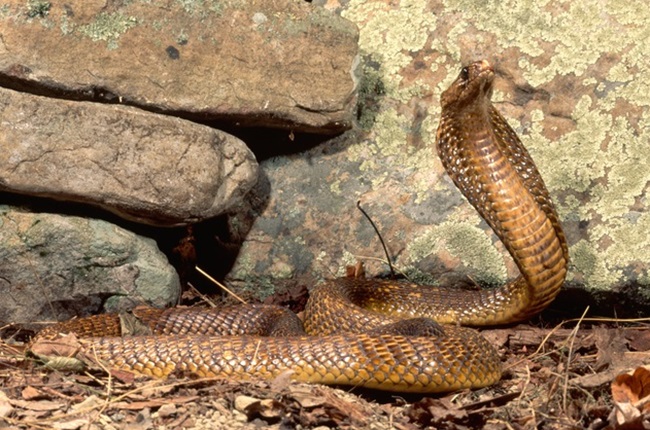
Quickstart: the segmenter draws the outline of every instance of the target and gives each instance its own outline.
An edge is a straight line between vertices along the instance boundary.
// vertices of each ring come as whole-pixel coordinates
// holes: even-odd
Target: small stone
[[[257,25],[259,25],[269,20],[268,19],[263,13],[259,12],[258,12],[253,15],[253,22]]]
[[[256,403],[261,402],[261,400],[253,397],[242,395],[236,397],[234,402],[235,408],[238,411],[243,412],[245,413],[247,408],[253,404]]]
[[[248,421],[248,418],[246,414],[237,410],[233,410],[233,417],[234,421],[235,421],[243,423]]]
[[[177,413],[177,409],[176,405],[172,403],[168,403],[161,406],[158,410],[158,416],[162,418],[168,417],[173,415]]]

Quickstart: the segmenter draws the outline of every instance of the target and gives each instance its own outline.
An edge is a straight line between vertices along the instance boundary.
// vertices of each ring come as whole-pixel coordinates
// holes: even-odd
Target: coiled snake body
[[[280,310],[263,306],[241,307],[216,311],[136,309],[135,313],[153,335],[121,337],[118,319],[106,315],[75,320],[50,327],[46,333],[73,331],[82,336],[101,333],[104,337],[81,339],[81,350],[107,362],[110,366],[154,376],[165,376],[173,373],[240,378],[258,377],[273,378],[288,370],[297,381],[358,386],[405,392],[438,392],[492,384],[500,378],[500,360],[495,350],[476,331],[456,325],[482,326],[508,323],[522,320],[540,311],[554,299],[564,281],[568,257],[566,241],[548,193],[532,160],[514,132],[490,103],[494,71],[487,61],[481,61],[464,68],[457,79],[441,96],[442,114],[437,136],[437,149],[444,166],[453,181],[501,239],[521,271],[518,278],[499,288],[473,291],[425,287],[403,282],[347,279],[335,280],[313,289],[305,313],[305,328],[311,336],[300,335],[299,323],[294,317],[270,328]],[[427,320],[400,320],[423,317],[454,325],[440,326]],[[233,328],[224,332],[220,327],[225,321]],[[393,316],[383,316],[378,311],[392,310]],[[281,337],[264,337],[275,330]]]

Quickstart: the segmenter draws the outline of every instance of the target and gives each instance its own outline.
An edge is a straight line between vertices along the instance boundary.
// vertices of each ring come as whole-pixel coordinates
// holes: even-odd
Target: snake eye
[[[469,68],[467,67],[463,67],[461,71],[460,76],[462,80],[467,81],[469,78]]]

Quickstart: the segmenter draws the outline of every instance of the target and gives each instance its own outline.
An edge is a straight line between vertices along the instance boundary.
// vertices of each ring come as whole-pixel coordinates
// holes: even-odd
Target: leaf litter
[[[211,378],[152,380],[110,371],[89,359],[86,372],[59,372],[49,370],[23,354],[27,338],[11,337],[11,330],[4,330],[0,345],[0,427],[16,429],[225,429],[356,428],[409,430],[422,428],[460,430],[469,429],[650,429],[650,371],[642,365],[650,362],[650,338],[646,320],[584,320],[568,321],[551,328],[536,327],[530,323],[482,332],[500,351],[505,366],[501,382],[485,389],[458,392],[440,396],[396,394],[357,389],[343,389],[291,382],[289,372],[271,381],[236,381]]]

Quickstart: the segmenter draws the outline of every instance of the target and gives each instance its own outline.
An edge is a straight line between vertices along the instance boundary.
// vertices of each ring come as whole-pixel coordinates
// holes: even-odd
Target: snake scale
[[[211,376],[243,379],[257,377],[272,379],[289,370],[294,380],[313,383],[340,384],[403,392],[440,392],[486,386],[499,380],[501,373],[500,359],[492,346],[474,330],[459,325],[486,326],[520,321],[538,313],[554,299],[565,279],[568,260],[567,243],[548,192],[527,150],[490,101],[495,73],[488,61],[480,61],[463,68],[459,76],[441,96],[442,113],[437,135],[437,150],[445,169],[456,185],[501,239],[520,270],[520,276],[500,288],[475,290],[425,287],[406,282],[344,278],[331,281],[313,289],[305,311],[305,335],[296,316],[280,317],[288,311],[266,306],[244,306],[213,310],[135,308],[134,314],[149,330],[148,335],[120,337],[120,320],[115,316],[103,315],[69,321],[46,329],[43,336],[72,331],[81,337],[77,353],[92,354],[112,367],[152,376],[182,375]]]

